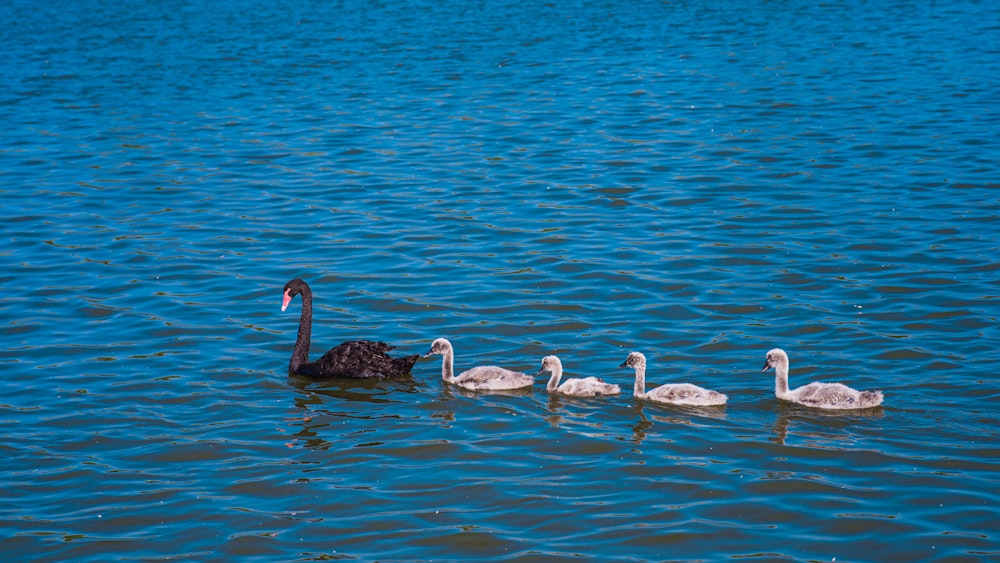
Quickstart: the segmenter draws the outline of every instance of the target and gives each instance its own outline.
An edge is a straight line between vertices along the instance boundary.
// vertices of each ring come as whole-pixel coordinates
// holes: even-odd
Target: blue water
[[[0,4],[0,199],[0,535],[10,560],[539,561],[981,561],[1000,557],[1000,352],[1000,179],[1000,7],[991,2],[399,2],[11,2]],[[723,409],[672,408],[621,397],[588,400],[547,396],[542,375],[531,392],[493,395],[466,393],[442,384],[439,357],[419,361],[408,380],[313,382],[286,374],[301,302],[280,312],[281,288],[292,277],[306,278],[316,295],[313,356],[345,339],[370,338],[392,342],[400,353],[422,353],[441,335],[455,343],[457,369],[493,363],[534,373],[544,355],[559,354],[570,377],[596,375],[631,390],[632,373],[617,367],[633,349],[649,357],[649,384],[687,381],[724,392],[731,400]],[[827,413],[776,401],[772,373],[759,373],[768,349],[789,350],[792,386],[822,379],[885,392],[885,406],[872,412]]]

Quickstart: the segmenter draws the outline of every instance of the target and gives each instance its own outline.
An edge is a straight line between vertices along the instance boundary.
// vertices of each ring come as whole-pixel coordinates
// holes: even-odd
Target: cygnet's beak
[[[434,351],[433,348],[426,353],[421,357],[425,358],[434,355]]]
[[[620,368],[628,367],[628,362],[626,359],[626,361],[622,363],[619,367]]]
[[[769,362],[770,361],[766,361],[761,371],[762,373],[767,371],[772,367]]]

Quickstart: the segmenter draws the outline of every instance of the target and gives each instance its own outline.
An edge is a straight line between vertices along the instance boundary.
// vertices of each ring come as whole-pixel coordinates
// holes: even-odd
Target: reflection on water
[[[639,418],[638,422],[632,427],[633,437],[634,444],[640,445],[646,436],[646,431],[653,427],[653,424],[644,414],[641,402],[635,402],[635,411]]]
[[[879,407],[852,411],[837,411],[806,407],[792,403],[777,401],[779,406],[774,424],[772,441],[785,446],[790,424],[794,423],[798,430],[793,433],[795,437],[802,438],[804,443],[816,448],[836,448],[839,440],[847,445],[845,438],[854,423],[864,424],[866,420],[879,419],[884,416],[883,407]],[[816,428],[809,432],[803,428]]]
[[[288,375],[289,384],[303,394],[313,397],[326,397],[330,400],[312,401],[316,404],[325,403],[336,403],[339,399],[354,402],[389,403],[393,401],[393,395],[400,393],[417,393],[422,386],[410,376],[399,377],[391,379],[371,378],[314,380],[304,376],[296,375]]]

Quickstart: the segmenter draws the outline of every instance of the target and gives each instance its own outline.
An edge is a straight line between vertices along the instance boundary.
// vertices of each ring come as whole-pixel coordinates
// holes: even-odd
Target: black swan
[[[387,352],[394,348],[386,343],[363,340],[345,342],[331,349],[315,362],[309,362],[312,318],[312,293],[308,284],[300,279],[294,279],[285,284],[283,294],[282,311],[286,310],[289,303],[294,296],[302,294],[302,309],[296,343],[289,364],[289,373],[324,378],[352,378],[393,377],[408,374],[419,357],[418,354],[396,358],[390,357]]]

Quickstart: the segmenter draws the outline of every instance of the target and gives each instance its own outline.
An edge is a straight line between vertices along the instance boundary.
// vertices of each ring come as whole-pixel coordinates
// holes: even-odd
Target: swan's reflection
[[[400,402],[391,398],[395,394],[414,394],[421,386],[410,377],[389,379],[373,378],[346,378],[319,380],[293,375],[288,378],[289,386],[297,391],[294,401],[294,411],[285,421],[297,427],[294,432],[288,431],[296,440],[285,443],[289,447],[303,447],[308,449],[327,450],[333,443],[321,437],[323,430],[346,419],[363,419],[398,418],[398,415],[373,406],[389,405]]]
[[[532,395],[532,387],[527,387],[516,389],[471,390],[460,387],[448,385],[443,385],[440,397],[448,399],[453,399],[457,397],[486,400],[490,397],[522,397]]]
[[[633,408],[640,420],[633,426],[633,441],[638,445],[646,438],[648,430],[653,427],[654,422],[692,426],[696,426],[696,421],[692,417],[722,420],[726,418],[726,406],[690,406],[668,405],[652,403],[637,399],[633,403]],[[645,413],[645,408],[650,408],[653,413],[648,418]]]
[[[379,403],[395,402],[389,397],[395,393],[416,393],[421,386],[410,376],[387,379],[383,378],[337,378],[318,380],[304,376],[290,375],[288,379],[288,384],[303,394],[326,397],[340,401]]]
[[[566,418],[563,413],[566,406],[564,399],[560,396],[556,394],[548,394],[547,413],[544,419],[547,423],[555,429],[566,422]]]
[[[456,400],[465,399],[474,401],[483,406],[510,409],[510,405],[502,402],[504,397],[526,397],[532,394],[531,388],[504,390],[486,390],[474,391],[446,384],[440,386],[436,401],[442,405],[452,407]],[[438,420],[442,429],[450,429],[456,424],[459,409],[451,408],[444,408],[435,411],[429,416],[433,419]]]
[[[617,409],[606,397],[579,397],[557,394],[546,394],[542,419],[554,429],[560,428],[575,433],[606,436],[611,435],[619,417],[612,413]]]
[[[781,401],[777,407],[777,413],[772,429],[772,436],[769,441],[785,446],[789,435],[789,428],[794,421],[804,427],[810,424],[821,429],[810,431],[806,430],[792,431],[793,436],[801,437],[816,447],[826,448],[835,447],[835,444],[848,439],[847,429],[857,420],[868,420],[882,418],[884,414],[882,408],[850,411],[811,408],[792,403]]]
[[[768,440],[781,445],[785,445],[788,431],[789,421],[789,416],[783,412],[780,412],[776,418],[773,428],[773,436]]]
[[[442,429],[451,429],[454,425],[456,421],[456,415],[455,411],[439,411],[431,414],[431,418],[441,421],[440,425]]]
[[[638,422],[632,426],[633,437],[632,441],[637,445],[641,445],[647,434],[647,430],[653,427],[653,423],[647,418],[644,412],[644,403],[641,401],[635,401],[633,404],[633,410],[635,411],[639,418]]]

